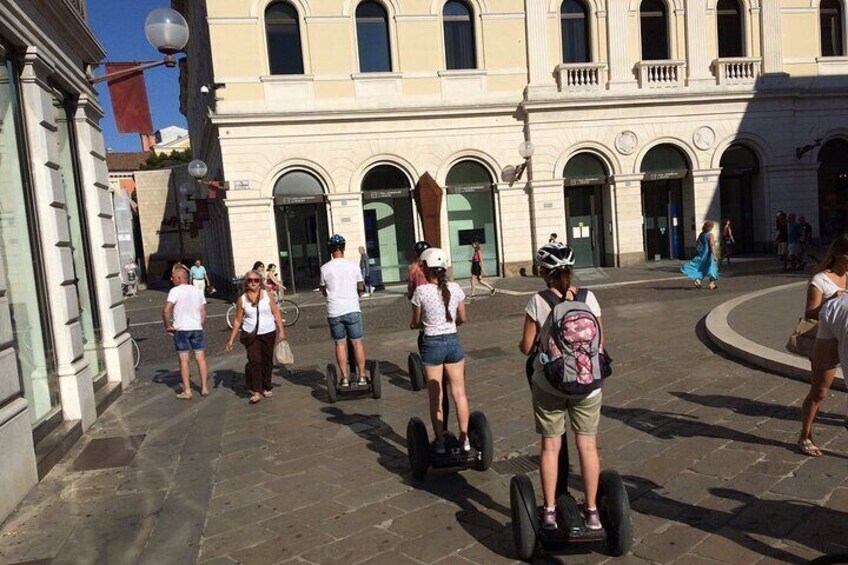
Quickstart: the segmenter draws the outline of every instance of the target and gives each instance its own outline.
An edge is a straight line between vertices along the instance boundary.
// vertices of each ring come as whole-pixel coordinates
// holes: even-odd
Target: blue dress
[[[681,267],[681,272],[687,276],[690,280],[700,280],[708,277],[713,280],[719,280],[718,264],[713,257],[713,253],[709,241],[710,232],[702,232],[698,238],[696,249],[700,250],[697,256]]]

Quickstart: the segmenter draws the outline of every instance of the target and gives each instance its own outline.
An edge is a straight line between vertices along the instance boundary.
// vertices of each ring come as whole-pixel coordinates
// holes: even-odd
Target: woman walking
[[[286,336],[280,312],[276,300],[271,300],[269,292],[263,288],[264,277],[259,271],[251,270],[244,277],[243,293],[236,301],[236,316],[230,338],[226,346],[227,352],[232,352],[237,334],[242,330],[240,340],[247,350],[247,363],[245,367],[246,386],[251,392],[249,403],[256,404],[264,397],[268,398],[272,396],[272,385],[271,381],[274,359],[274,349],[275,343],[285,340]]]
[[[282,283],[277,273],[275,264],[269,264],[265,274],[265,283],[266,289],[270,291],[275,298],[279,301],[281,299],[286,288]]]
[[[818,271],[812,278],[807,288],[805,318],[818,320],[820,312],[825,303],[844,294],[848,286],[848,234],[842,234],[832,242],[824,259],[818,267]],[[817,372],[813,371],[813,381],[802,405],[801,430],[797,444],[802,454],[815,457],[821,456],[822,452],[815,444],[812,437],[812,427],[821,403],[826,397],[833,381],[833,373],[825,370],[824,378],[817,377]]]
[[[409,328],[423,330],[423,339],[421,345],[421,356],[429,395],[431,420],[435,437],[435,453],[444,454],[446,450],[443,424],[444,416],[442,405],[443,379],[447,378],[455,405],[462,449],[466,452],[471,451],[468,436],[469,409],[465,390],[464,353],[458,337],[457,327],[466,321],[466,313],[464,303],[465,295],[458,283],[446,281],[447,257],[440,248],[428,248],[420,257],[427,283],[416,288],[412,298],[412,319]]]
[[[719,261],[719,265],[722,259],[726,259],[729,266],[730,264],[735,242],[730,218],[726,218],[723,225],[721,237],[722,249],[722,255]]]
[[[703,223],[702,231],[697,240],[696,248],[697,256],[687,263],[681,268],[681,272],[694,282],[695,287],[699,289],[702,287],[702,280],[706,278],[710,279],[709,289],[714,291],[717,287],[716,282],[719,278],[718,263],[715,251],[715,239],[712,231],[715,226],[714,222],[708,220]]]
[[[471,264],[471,297],[475,297],[475,282],[489,289],[491,295],[495,294],[496,291],[494,287],[484,280],[485,274],[483,266],[483,259],[482,248],[477,240],[472,242],[472,256],[470,260]]]

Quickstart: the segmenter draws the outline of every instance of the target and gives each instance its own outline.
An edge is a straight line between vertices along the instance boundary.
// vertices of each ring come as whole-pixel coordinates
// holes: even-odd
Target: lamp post
[[[519,155],[525,160],[517,166],[506,166],[502,172],[502,179],[511,186],[521,179],[526,168],[535,151],[535,146],[531,141],[526,140],[519,145],[518,149]]]
[[[211,181],[204,180],[204,178],[208,172],[208,168],[204,161],[197,159],[193,159],[188,165],[188,172],[199,184],[219,190],[226,190],[228,186],[227,182]]]
[[[138,62],[133,67],[89,79],[91,84],[96,84],[104,81],[113,80],[148,69],[162,66],[173,68],[177,65],[176,53],[182,52],[189,40],[189,27],[184,17],[178,12],[170,8],[160,7],[150,12],[145,21],[144,31],[148,42],[164,56],[162,60]]]

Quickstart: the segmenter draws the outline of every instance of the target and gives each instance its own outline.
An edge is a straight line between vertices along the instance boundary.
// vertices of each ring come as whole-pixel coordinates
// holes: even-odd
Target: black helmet
[[[329,238],[328,243],[328,247],[333,248],[344,248],[346,243],[345,238],[339,234],[335,234]]]
[[[427,241],[423,240],[415,243],[414,248],[417,257],[420,257],[423,252],[433,246]]]

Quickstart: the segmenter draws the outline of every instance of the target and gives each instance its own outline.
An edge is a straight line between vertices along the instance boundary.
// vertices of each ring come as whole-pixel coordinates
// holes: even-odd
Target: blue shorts
[[[421,348],[422,363],[426,366],[439,366],[443,364],[451,364],[460,362],[464,360],[464,352],[458,338],[458,333],[451,333],[442,335],[430,336],[424,335]]]
[[[187,353],[191,351],[200,352],[205,350],[205,341],[204,332],[201,330],[194,330],[192,331],[177,331],[173,337],[176,351],[179,353]]]
[[[363,339],[363,328],[361,312],[352,312],[335,318],[328,318],[328,322],[332,339],[336,342],[343,342],[347,340],[356,341]]]

